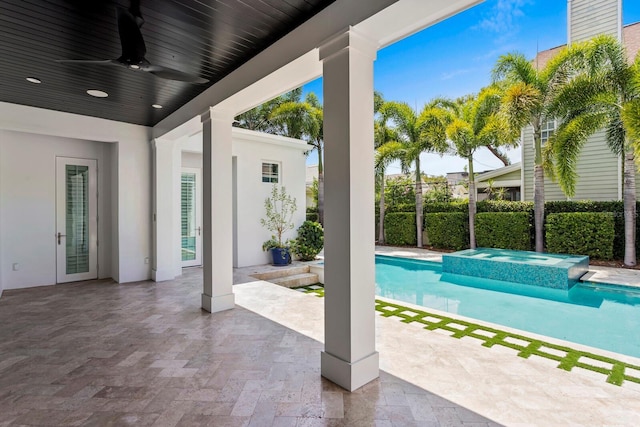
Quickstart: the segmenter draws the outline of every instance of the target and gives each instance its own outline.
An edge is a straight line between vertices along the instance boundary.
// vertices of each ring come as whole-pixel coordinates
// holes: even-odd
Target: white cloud
[[[498,0],[491,9],[488,16],[484,17],[475,28],[501,34],[504,37],[517,32],[519,28],[516,22],[518,17],[524,16],[523,8],[528,4],[532,4],[532,0]]]
[[[470,73],[476,70],[477,69],[472,68],[469,68],[465,69],[459,69],[448,72],[445,72],[441,74],[441,80],[448,80],[458,76]]]

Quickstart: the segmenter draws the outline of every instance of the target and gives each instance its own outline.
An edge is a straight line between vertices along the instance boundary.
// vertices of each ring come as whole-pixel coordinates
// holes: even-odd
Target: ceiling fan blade
[[[115,60],[55,60],[55,62],[62,63],[84,64],[103,65],[122,65]]]
[[[161,66],[155,65],[151,65],[141,68],[144,70],[164,79],[180,81],[191,83],[202,84],[207,83],[209,80],[200,77],[196,75],[191,74]]]

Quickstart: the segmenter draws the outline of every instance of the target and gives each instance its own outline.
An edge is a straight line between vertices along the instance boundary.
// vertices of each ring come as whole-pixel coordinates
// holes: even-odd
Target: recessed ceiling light
[[[162,105],[158,104],[153,104],[152,107],[156,109],[162,109],[163,107]]]
[[[87,90],[87,94],[88,94],[95,97],[102,98],[108,97],[108,93],[98,90]]]
[[[28,77],[25,79],[29,82],[36,84],[40,84],[41,82],[41,80],[37,78],[33,77]]]

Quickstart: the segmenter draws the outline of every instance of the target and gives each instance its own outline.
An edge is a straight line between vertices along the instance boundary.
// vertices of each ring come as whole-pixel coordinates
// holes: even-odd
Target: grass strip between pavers
[[[599,373],[605,375],[608,383],[620,386],[625,381],[640,383],[640,366],[631,364],[604,356],[559,345],[469,322],[375,299],[375,309],[384,317],[399,317],[403,323],[417,322],[423,325],[425,330],[443,330],[451,333],[451,337],[456,338],[470,337],[482,341],[482,346],[490,348],[499,345],[516,350],[518,356],[526,359],[532,356],[541,357],[559,362],[557,368],[569,371],[576,367]],[[308,294],[313,294],[319,297],[324,297],[324,289],[315,284],[313,288],[306,286],[295,289]],[[632,370],[636,375],[628,374],[627,369]]]

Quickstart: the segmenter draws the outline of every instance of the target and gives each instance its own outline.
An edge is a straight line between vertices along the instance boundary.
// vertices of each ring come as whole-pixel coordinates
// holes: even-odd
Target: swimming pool
[[[441,263],[376,255],[376,295],[390,298],[523,330],[632,356],[640,357],[640,339],[634,338],[640,329],[640,291],[627,288],[589,283],[578,283],[568,291],[443,273]]]

